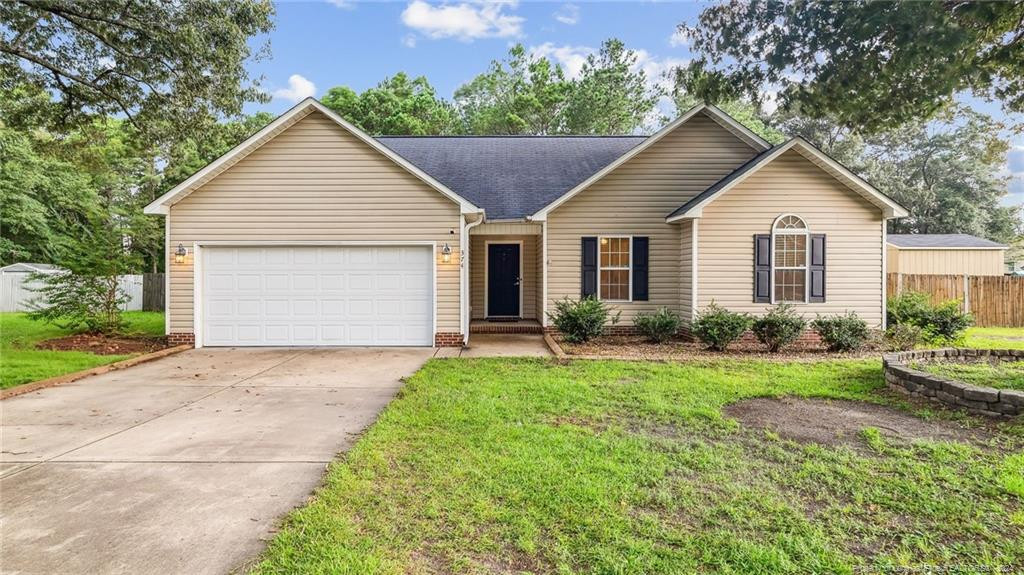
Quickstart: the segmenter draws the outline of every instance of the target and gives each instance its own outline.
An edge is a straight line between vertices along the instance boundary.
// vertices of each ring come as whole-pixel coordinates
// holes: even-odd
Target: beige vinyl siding
[[[521,314],[524,319],[537,319],[537,293],[539,285],[539,276],[536,272],[537,266],[537,248],[540,236],[500,235],[483,234],[470,236],[471,254],[470,284],[471,288],[470,299],[473,319],[481,319],[485,317],[486,265],[486,242],[497,243],[512,243],[523,242],[521,253],[523,274],[522,287],[522,305]]]
[[[714,300],[727,309],[762,314],[768,304],[753,302],[753,235],[770,232],[774,221],[780,214],[793,213],[804,219],[811,233],[826,233],[826,302],[818,304],[797,304],[798,311],[810,319],[817,313],[830,314],[854,311],[872,326],[880,327],[882,316],[882,214],[879,209],[854,193],[795,151],[789,151],[704,207],[698,226],[698,311]]]
[[[961,275],[994,276],[1003,275],[1005,266],[1004,261],[1005,250],[939,249],[902,249],[889,245],[888,272],[893,273],[936,275]]]
[[[693,318],[692,308],[693,266],[693,220],[685,220],[679,225],[680,231],[680,248],[679,261],[680,268],[679,279],[679,313],[684,322],[690,322]]]
[[[677,310],[680,303],[680,225],[666,224],[665,216],[751,158],[756,153],[751,147],[705,115],[699,114],[550,213],[548,217],[548,308],[552,309],[552,302],[567,296],[577,299],[580,295],[580,270],[581,238],[587,236],[625,235],[650,237],[649,302],[613,303],[614,307],[622,311],[622,324],[631,326],[633,314],[640,311],[652,311],[662,306]]]
[[[171,332],[193,332],[193,258],[195,242],[350,242],[437,242],[438,249],[447,241],[455,254],[459,254],[460,207],[317,111],[308,115],[170,208],[170,250],[180,243],[190,248],[186,264],[171,264],[169,313]],[[437,332],[460,332],[458,256],[444,265],[437,254]]]
[[[543,235],[536,237],[535,261],[536,285],[534,297],[535,313],[535,319],[544,325],[543,288],[544,283],[543,256]]]

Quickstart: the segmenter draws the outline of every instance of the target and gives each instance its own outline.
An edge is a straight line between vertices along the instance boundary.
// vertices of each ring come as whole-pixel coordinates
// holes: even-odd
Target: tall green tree
[[[251,47],[252,38],[271,31],[274,11],[270,0],[184,0],[173,2],[154,0],[21,0],[0,2],[0,91],[12,92],[27,85],[57,96],[45,109],[47,121],[63,130],[89,125],[94,116],[119,115],[145,133],[168,129],[173,136],[192,134],[217,117],[238,115],[245,101],[265,101],[268,97],[246,71],[246,61],[265,55],[268,43]]]
[[[780,129],[793,136],[801,136],[867,179],[873,185],[899,202],[911,212],[910,217],[890,222],[890,230],[895,233],[968,233],[1006,242],[1011,241],[1022,232],[1020,207],[1001,206],[1000,202],[1008,192],[1008,179],[1000,174],[1009,145],[998,136],[1003,126],[988,116],[959,106],[945,111],[933,121],[909,122],[895,129],[866,136],[857,134],[834,119],[812,118],[795,110],[780,112],[775,119]]]
[[[781,143],[786,139],[785,134],[773,126],[762,109],[758,104],[742,98],[737,98],[723,101],[714,101],[706,102],[719,108],[748,129],[773,145]],[[681,114],[693,107],[701,103],[701,100],[691,95],[681,83],[677,75],[676,85],[673,91],[672,98],[676,107],[677,113]]]
[[[435,90],[425,77],[421,76],[411,79],[402,71],[360,94],[345,86],[333,87],[326,92],[321,102],[367,133],[374,135],[425,135],[454,133],[458,128],[456,115],[451,104],[437,97]]]
[[[912,120],[928,119],[938,114],[962,92],[1000,99],[1008,111],[1024,112],[1024,1],[982,2],[964,0],[907,2],[799,0],[730,0],[704,8],[695,25],[681,24],[680,31],[689,37],[691,50],[699,56],[688,66],[702,95],[716,97],[741,91],[754,99],[772,87],[779,87],[782,107],[798,105],[807,113],[832,117],[844,125],[864,131],[882,131]]]
[[[613,38],[603,42],[598,52],[588,56],[583,66],[580,78],[573,83],[564,114],[566,132],[574,134],[630,134],[641,128],[651,118],[662,92],[648,83],[646,74],[638,65],[638,56],[634,51],[627,49],[621,41]]]
[[[520,43],[511,48],[506,59],[493,61],[488,70],[461,87],[455,93],[455,101],[461,114],[466,133],[475,134],[526,134],[533,135],[556,134],[564,131],[564,111],[572,85],[565,77],[561,68],[553,64],[547,58],[530,55]]]

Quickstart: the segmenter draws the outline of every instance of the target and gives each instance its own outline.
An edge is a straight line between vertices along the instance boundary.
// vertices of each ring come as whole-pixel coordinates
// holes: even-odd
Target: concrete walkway
[[[469,346],[465,348],[438,348],[436,357],[549,357],[553,356],[541,334],[471,334],[469,341]]]
[[[373,422],[401,385],[401,378],[414,372],[434,353],[434,349],[276,349],[197,349],[142,365],[19,396],[0,403],[0,522],[0,569],[4,573],[225,573],[257,556],[282,515],[302,504],[320,481],[326,464],[353,443],[358,433]]]

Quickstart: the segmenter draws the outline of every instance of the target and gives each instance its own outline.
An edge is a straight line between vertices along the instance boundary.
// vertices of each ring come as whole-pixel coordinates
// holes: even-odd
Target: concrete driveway
[[[433,353],[433,349],[201,349],[10,399],[1,403],[0,475],[0,568],[5,573],[225,573],[258,555],[282,515],[304,503],[334,456],[352,445],[360,431],[372,423],[401,386],[401,379],[417,370]]]

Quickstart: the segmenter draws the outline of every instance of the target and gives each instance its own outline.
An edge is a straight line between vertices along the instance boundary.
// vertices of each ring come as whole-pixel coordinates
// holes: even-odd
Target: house
[[[887,248],[888,272],[895,273],[929,275],[950,275],[999,276],[1004,274],[1004,259],[1008,246],[967,234],[889,234],[887,238]]]
[[[544,330],[555,300],[597,296],[623,312],[618,330],[631,330],[634,315],[667,306],[687,320],[713,301],[734,310],[759,313],[774,302],[794,302],[803,314],[855,312],[879,328],[885,317],[885,226],[888,219],[906,216],[906,210],[801,138],[773,147],[713,106],[698,105],[650,137],[369,137],[315,100],[309,98],[147,206],[146,213],[165,215],[167,225],[168,333],[172,341],[211,346],[260,345],[463,345],[474,331]]]

